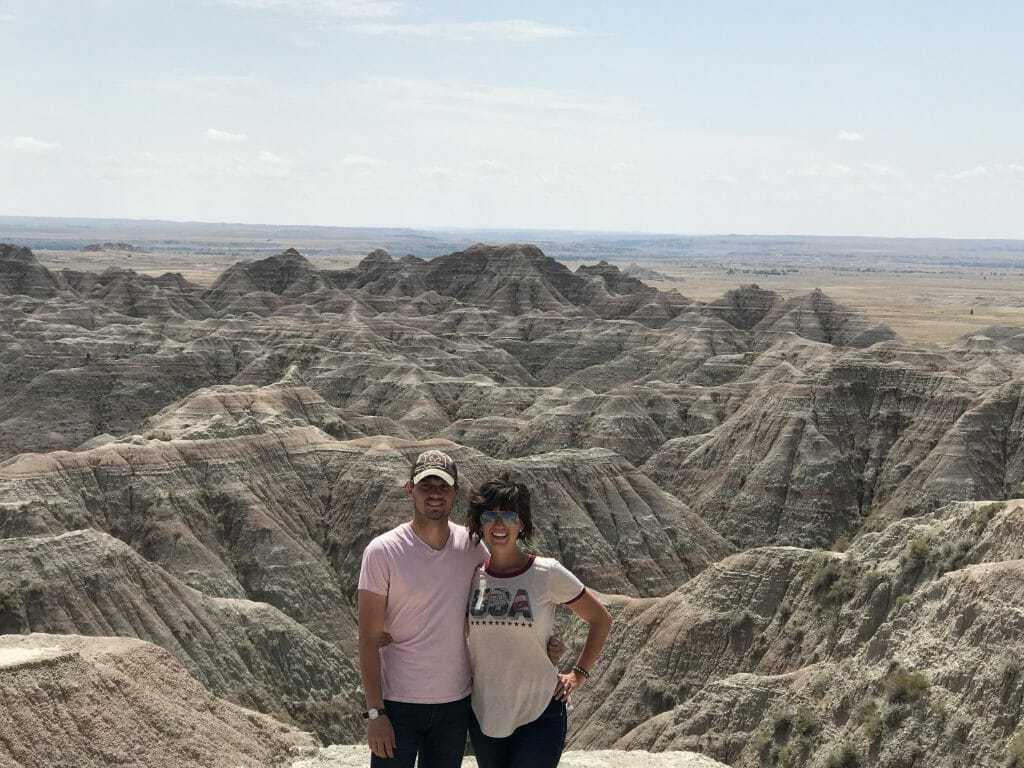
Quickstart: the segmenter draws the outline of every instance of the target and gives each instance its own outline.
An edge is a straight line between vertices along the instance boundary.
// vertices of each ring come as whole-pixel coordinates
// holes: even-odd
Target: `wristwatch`
[[[386,712],[383,709],[371,708],[363,713],[363,718],[365,719],[374,720],[382,716],[386,716]]]

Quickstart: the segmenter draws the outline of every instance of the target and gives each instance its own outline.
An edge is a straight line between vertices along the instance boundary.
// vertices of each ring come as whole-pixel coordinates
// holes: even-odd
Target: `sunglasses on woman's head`
[[[519,516],[515,511],[505,510],[484,510],[480,512],[480,520],[482,525],[495,523],[500,517],[505,525],[519,525],[521,521]]]

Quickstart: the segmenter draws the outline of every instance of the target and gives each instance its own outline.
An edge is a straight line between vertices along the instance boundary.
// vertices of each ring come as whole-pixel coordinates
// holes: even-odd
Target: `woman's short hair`
[[[468,513],[467,528],[472,538],[476,541],[483,539],[481,512],[488,510],[506,510],[515,512],[519,517],[522,524],[518,538],[528,545],[534,532],[530,503],[530,493],[525,485],[512,479],[509,474],[505,473],[482,484],[471,493]]]

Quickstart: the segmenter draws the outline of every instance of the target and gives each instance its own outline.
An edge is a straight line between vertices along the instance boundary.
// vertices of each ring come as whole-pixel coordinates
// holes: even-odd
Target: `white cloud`
[[[391,0],[212,0],[219,4],[247,10],[282,12],[308,17],[312,16],[357,19],[385,18],[394,16],[403,7],[402,3]]]
[[[416,169],[416,174],[425,180],[439,182],[452,180],[458,175],[456,171],[446,166],[424,166]]]
[[[224,143],[244,143],[247,139],[247,135],[243,133],[233,133],[213,128],[209,128],[203,134],[212,141]]]
[[[0,23],[7,23],[15,21],[15,15],[10,13],[0,13]]]
[[[248,76],[224,75],[200,75],[177,72],[163,77],[143,79],[134,79],[125,81],[125,85],[135,90],[151,91],[166,94],[189,96],[218,97],[237,94],[239,91],[250,88],[257,83],[256,77]]]
[[[414,38],[424,38],[454,41],[499,40],[515,42],[530,42],[599,36],[597,34],[574,28],[550,25],[522,19],[485,22],[411,23],[374,23],[354,24],[347,27],[348,31],[368,35]]]
[[[701,176],[699,181],[706,183],[717,184],[734,185],[739,183],[738,179],[735,176],[727,174],[709,173]]]
[[[858,132],[843,129],[838,131],[834,138],[838,141],[847,142],[863,142],[864,138],[862,134]]]
[[[355,89],[375,98],[383,98],[406,114],[411,107],[433,110],[469,112],[475,113],[486,110],[542,112],[547,115],[555,113],[583,113],[613,118],[636,110],[635,106],[611,99],[599,98],[578,91],[517,87],[505,87],[450,81],[436,81],[382,77],[363,80],[355,85]]]
[[[785,175],[791,178],[826,179],[846,179],[864,181],[907,181],[907,177],[903,171],[881,164],[865,163],[854,166],[833,162],[827,162],[786,170]]]
[[[24,154],[39,156],[51,154],[58,152],[62,149],[61,143],[44,141],[31,136],[20,136],[6,141],[0,142],[0,146]]]
[[[786,171],[786,175],[795,177],[816,178],[840,178],[849,176],[854,173],[854,169],[849,166],[838,163],[826,163],[822,164],[815,164],[797,169],[790,169]]]
[[[1024,180],[1024,164],[1013,162],[1009,163],[998,163],[986,165],[981,165],[955,172],[945,172],[936,174],[936,179],[942,181],[950,181],[959,182],[984,179]]]
[[[477,173],[483,176],[494,177],[508,177],[514,174],[513,169],[505,163],[497,160],[487,159],[476,164],[475,169]]]
[[[380,158],[357,154],[349,154],[342,158],[340,162],[342,166],[359,169],[369,169],[379,167],[386,163]]]
[[[240,176],[249,173],[260,177],[276,179],[284,179],[294,176],[294,166],[292,160],[284,156],[265,150],[260,150],[257,156],[256,161],[251,167],[241,166],[235,166],[235,173]]]

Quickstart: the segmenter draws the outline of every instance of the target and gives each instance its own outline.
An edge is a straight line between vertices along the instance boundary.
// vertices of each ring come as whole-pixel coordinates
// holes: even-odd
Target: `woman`
[[[504,476],[484,484],[472,494],[467,528],[473,537],[485,541],[491,558],[475,571],[467,612],[468,644],[473,674],[472,708],[475,718],[470,724],[470,736],[480,768],[554,768],[559,763],[567,730],[566,702],[575,690],[584,685],[608,635],[612,617],[575,576],[554,559],[532,555],[524,549],[534,531],[528,488]],[[590,626],[584,649],[570,672],[561,675],[548,658],[545,644],[552,631],[556,605],[563,603]]]

